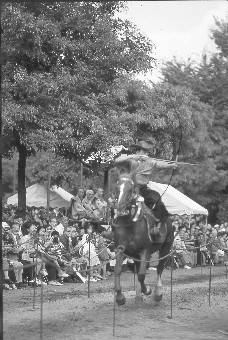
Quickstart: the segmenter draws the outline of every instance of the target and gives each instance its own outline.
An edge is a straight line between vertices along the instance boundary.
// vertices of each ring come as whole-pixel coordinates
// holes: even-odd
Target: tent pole
[[[190,231],[191,221],[191,213],[189,216],[189,229]]]
[[[48,170],[48,176],[47,191],[47,216],[49,217],[50,200],[50,191],[51,175],[51,167],[52,153],[50,149],[49,154]]]

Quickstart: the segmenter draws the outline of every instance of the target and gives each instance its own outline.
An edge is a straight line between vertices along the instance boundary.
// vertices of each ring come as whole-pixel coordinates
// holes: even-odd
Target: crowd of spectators
[[[113,243],[103,236],[103,232],[108,232],[110,227],[110,222],[113,217],[114,203],[112,199],[107,202],[103,199],[103,189],[98,188],[96,194],[91,190],[84,191],[83,189],[79,189],[76,197],[73,198],[70,208],[49,208],[49,211],[43,207],[26,207],[26,217],[24,219],[15,206],[5,206],[3,210],[3,235],[2,239],[3,253],[4,289],[21,289],[28,286],[46,284],[59,286],[67,282],[79,282],[84,283],[88,280],[95,282],[102,280],[106,280],[112,273],[114,264],[112,259],[115,256]]]
[[[172,216],[172,222],[175,232],[175,237],[173,245],[175,252],[175,263],[176,267],[182,267],[186,269],[190,269],[195,266],[218,265],[228,265],[228,223],[226,222],[212,226],[212,225],[206,223],[205,217],[199,216],[192,216],[189,220],[189,216]]]
[[[60,286],[67,282],[77,282],[84,283],[89,280],[93,282],[107,279],[112,274],[115,263],[114,244],[104,236],[111,230],[111,222],[115,215],[116,200],[113,193],[106,202],[103,197],[103,188],[98,188],[96,194],[91,190],[86,191],[80,187],[69,208],[49,208],[49,212],[43,207],[26,207],[26,217],[23,219],[16,207],[10,205],[3,208],[3,234],[2,241],[3,253],[4,289],[20,289],[30,286],[45,284]],[[212,226],[206,223],[201,216],[192,216],[189,220],[189,216],[171,216],[173,227],[175,231],[175,236],[173,248],[175,252],[175,266],[190,269],[195,266],[208,265],[211,260],[211,265],[228,265],[228,222]]]

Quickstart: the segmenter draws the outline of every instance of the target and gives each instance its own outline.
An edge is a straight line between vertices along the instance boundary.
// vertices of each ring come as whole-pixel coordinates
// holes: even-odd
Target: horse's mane
[[[135,172],[133,171],[130,173],[124,173],[120,174],[120,179],[125,178],[127,178],[133,181],[135,185]]]

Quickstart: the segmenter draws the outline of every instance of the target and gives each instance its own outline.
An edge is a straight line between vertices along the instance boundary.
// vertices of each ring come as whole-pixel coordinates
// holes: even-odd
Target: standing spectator
[[[196,255],[197,257],[196,266],[200,266],[201,265],[202,257],[201,259],[200,243],[200,230],[198,226],[196,226],[195,229],[194,233],[195,245],[194,245],[196,249]]]
[[[92,224],[88,223],[87,227],[86,234],[84,234],[81,241],[83,246],[82,249],[82,254],[90,263],[90,267],[88,267],[88,269],[90,272],[90,280],[94,282],[96,282],[98,277],[96,272],[96,268],[100,263],[99,259],[97,255],[94,243],[92,241],[93,228]]]
[[[101,273],[103,279],[106,280],[106,263],[108,259],[109,261],[109,253],[107,249],[107,240],[100,234],[98,238],[98,255],[101,265],[99,266],[98,273],[101,277]],[[102,231],[101,229],[98,231]],[[105,228],[104,229],[105,231]]]
[[[212,229],[211,236],[209,240],[209,244],[208,246],[211,262],[212,260],[212,264],[216,265],[218,264],[217,251],[219,250],[220,246],[220,242],[218,240],[217,235],[217,231],[216,229]]]

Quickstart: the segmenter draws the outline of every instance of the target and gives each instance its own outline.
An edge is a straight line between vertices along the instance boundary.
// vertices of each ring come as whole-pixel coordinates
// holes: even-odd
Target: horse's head
[[[133,180],[132,180],[131,176],[127,175],[122,175],[118,183],[119,195],[117,205],[117,216],[122,216],[127,215],[129,214],[129,210],[127,210],[128,207],[132,198],[133,198],[134,184]]]

